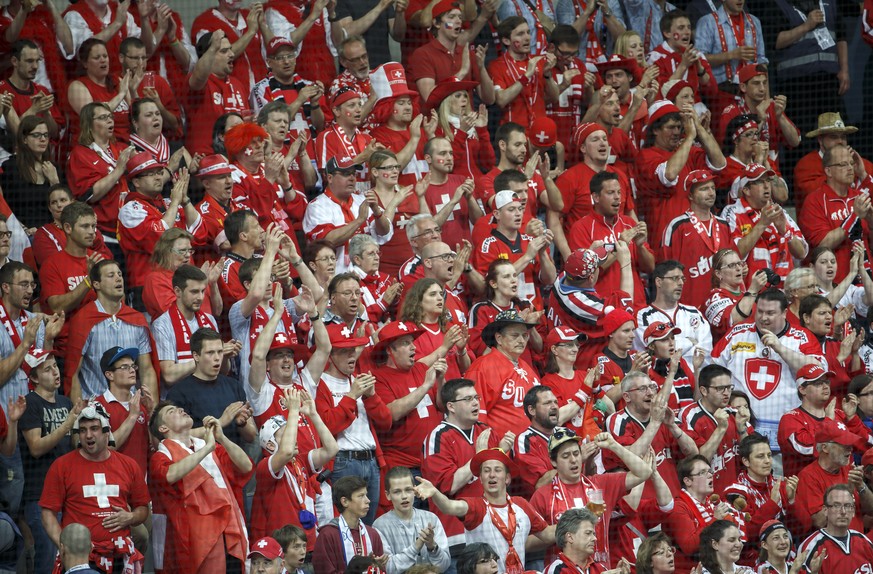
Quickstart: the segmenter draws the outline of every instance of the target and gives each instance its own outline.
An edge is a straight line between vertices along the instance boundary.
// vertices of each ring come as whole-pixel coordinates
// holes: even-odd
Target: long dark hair
[[[700,543],[699,550],[699,555],[700,563],[712,574],[733,574],[723,572],[718,561],[717,552],[713,546],[713,543],[717,543],[722,539],[729,528],[736,527],[736,524],[727,520],[716,520],[701,531],[699,538]]]
[[[434,285],[439,286],[444,289],[435,278],[422,278],[417,281],[408,292],[404,300],[400,315],[400,320],[405,321],[410,321],[418,325],[422,325],[424,318],[424,314],[421,303],[426,292]],[[440,316],[438,321],[441,331],[445,331],[447,320],[446,306],[444,302],[444,311]]]
[[[51,156],[50,145],[43,154],[38,155],[29,148],[26,142],[26,138],[40,125],[47,125],[46,120],[38,116],[25,116],[20,122],[18,133],[16,140],[16,154],[15,159],[17,168],[21,177],[30,183],[36,183],[36,171],[34,166],[38,162],[49,161]]]

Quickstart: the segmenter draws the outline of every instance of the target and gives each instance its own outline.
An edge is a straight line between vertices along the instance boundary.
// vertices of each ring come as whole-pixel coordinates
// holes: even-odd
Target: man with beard
[[[371,97],[370,69],[369,58],[366,44],[363,38],[359,36],[349,36],[338,47],[338,59],[343,71],[332,82],[328,91],[330,100],[342,88],[349,87],[358,93],[366,100],[362,108],[362,117],[366,119],[376,102],[375,98]],[[329,119],[334,119],[332,111],[325,116]]]
[[[749,278],[760,269],[769,268],[783,278],[794,268],[794,259],[804,259],[808,254],[809,246],[800,229],[788,213],[779,205],[773,202],[770,179],[775,173],[767,167],[757,164],[751,164],[746,167],[743,177],[740,181],[740,194],[735,203],[727,205],[721,215],[727,222],[731,230],[731,234],[739,255],[747,262],[748,274]]]
[[[646,222],[638,222],[621,214],[622,210],[621,202],[622,192],[619,176],[613,172],[601,171],[592,177],[589,184],[590,195],[593,203],[593,212],[579,219],[572,227],[568,239],[568,244],[571,250],[590,247],[594,244],[614,246],[619,239],[627,243],[630,249],[631,265],[634,270],[634,291],[637,295],[635,302],[642,305],[645,301],[645,294],[640,275],[652,272],[655,266],[654,253],[646,242],[647,234]],[[619,289],[621,281],[621,270],[615,266],[617,255],[611,251],[600,265],[601,270],[596,287],[600,292],[609,293]]]
[[[641,150],[636,163],[636,178],[641,214],[649,224],[649,242],[658,251],[667,224],[689,208],[688,194],[681,186],[690,172],[699,169],[721,170],[726,164],[724,156],[714,137],[703,127],[697,114],[693,108],[687,107],[681,110],[667,100],[661,100],[650,106],[646,134],[645,147]]]
[[[447,238],[471,241],[471,225],[484,215],[474,195],[474,180],[453,173],[454,161],[451,142],[444,137],[433,137],[426,142],[423,149],[423,156],[429,167],[429,176],[423,198],[427,204],[428,212],[434,214],[435,221],[446,233]]]
[[[708,170],[695,170],[687,175],[683,186],[688,192],[690,207],[685,213],[675,218],[666,226],[661,247],[661,260],[676,260],[688,271],[681,301],[690,306],[699,308],[706,300],[712,289],[712,258],[718,251],[732,247],[730,228],[725,220],[711,213],[716,200],[716,187],[713,174]]]
[[[205,233],[203,240],[204,245],[199,252],[200,258],[209,261],[217,261],[220,255],[229,250],[234,251],[229,240],[225,231],[225,223],[231,214],[239,210],[245,209],[245,205],[233,199],[233,169],[222,154],[212,154],[201,159],[196,174],[204,189],[204,196],[201,202],[196,205],[196,209],[200,214]]]
[[[187,117],[197,117],[197,122],[189,126],[184,145],[190,154],[212,154],[212,127],[220,116],[228,112],[241,112],[247,108],[249,87],[232,75],[235,57],[233,47],[223,30],[202,34],[196,44],[198,61],[188,79],[186,99]]]
[[[537,488],[551,481],[556,471],[552,467],[548,451],[548,442],[553,430],[560,423],[558,399],[549,387],[542,385],[537,385],[528,390],[524,397],[522,405],[524,413],[530,421],[530,426],[518,434],[513,447],[514,460],[519,464],[521,484],[512,485],[516,491],[528,497],[535,492]]]
[[[798,546],[798,551],[807,556],[803,566],[812,573],[818,568],[821,572],[863,572],[873,561],[873,544],[863,533],[863,528],[855,529],[857,513],[851,484],[834,484],[825,491],[822,499],[824,506],[822,510],[825,514],[823,527],[812,534]]]
[[[662,86],[670,80],[684,79],[690,84],[694,93],[696,102],[700,102],[702,93],[713,94],[717,93],[717,86],[709,63],[704,55],[692,45],[692,30],[690,20],[686,14],[680,10],[674,10],[664,14],[659,23],[660,30],[664,38],[664,42],[650,51],[647,57],[649,64],[657,66],[659,71],[658,80]]]
[[[20,119],[28,115],[37,116],[45,120],[50,139],[57,139],[60,130],[66,125],[66,119],[49,89],[35,82],[42,60],[40,47],[31,39],[20,39],[13,45],[10,61],[13,73],[6,79],[0,82],[0,94],[8,93],[13,97],[7,120],[10,133],[17,133]],[[26,9],[20,8],[21,13],[27,13]]]

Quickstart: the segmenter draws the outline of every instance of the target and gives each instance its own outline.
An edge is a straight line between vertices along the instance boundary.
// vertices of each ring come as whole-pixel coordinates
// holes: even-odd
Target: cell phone
[[[604,245],[603,243],[603,248],[607,253],[614,252],[616,247],[615,243],[605,243]]]
[[[848,321],[843,324],[842,328],[843,332],[843,338],[846,338],[851,333],[852,329],[850,322],[849,323]]]

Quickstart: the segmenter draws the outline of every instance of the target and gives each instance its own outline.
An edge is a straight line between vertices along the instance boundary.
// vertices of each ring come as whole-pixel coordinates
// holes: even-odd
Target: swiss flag
[[[759,400],[763,400],[774,392],[778,385],[781,379],[782,364],[773,360],[761,358],[754,358],[746,361],[745,366],[745,379],[748,390],[753,397]]]

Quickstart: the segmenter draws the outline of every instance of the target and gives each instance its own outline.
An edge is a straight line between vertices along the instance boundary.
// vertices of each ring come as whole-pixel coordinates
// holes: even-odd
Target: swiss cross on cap
[[[355,331],[346,325],[334,323],[326,326],[333,349],[348,348],[363,346],[367,345],[370,341],[368,337],[359,337],[355,336]]]
[[[815,441],[817,444],[833,442],[845,446],[852,446],[858,443],[861,438],[856,435],[847,431],[845,425],[841,425],[830,418],[825,418],[819,425],[815,435]]]
[[[284,553],[281,547],[277,541],[270,537],[265,537],[255,542],[248,556],[249,559],[256,555],[262,556],[268,560],[273,560],[284,557]]]
[[[22,370],[24,371],[25,375],[29,377],[32,370],[46,361],[51,354],[50,352],[42,349],[34,348],[29,351],[21,365]]]
[[[535,119],[530,126],[527,131],[528,138],[531,139],[536,147],[547,148],[553,146],[557,141],[557,125],[552,119],[545,116],[542,116]]]

